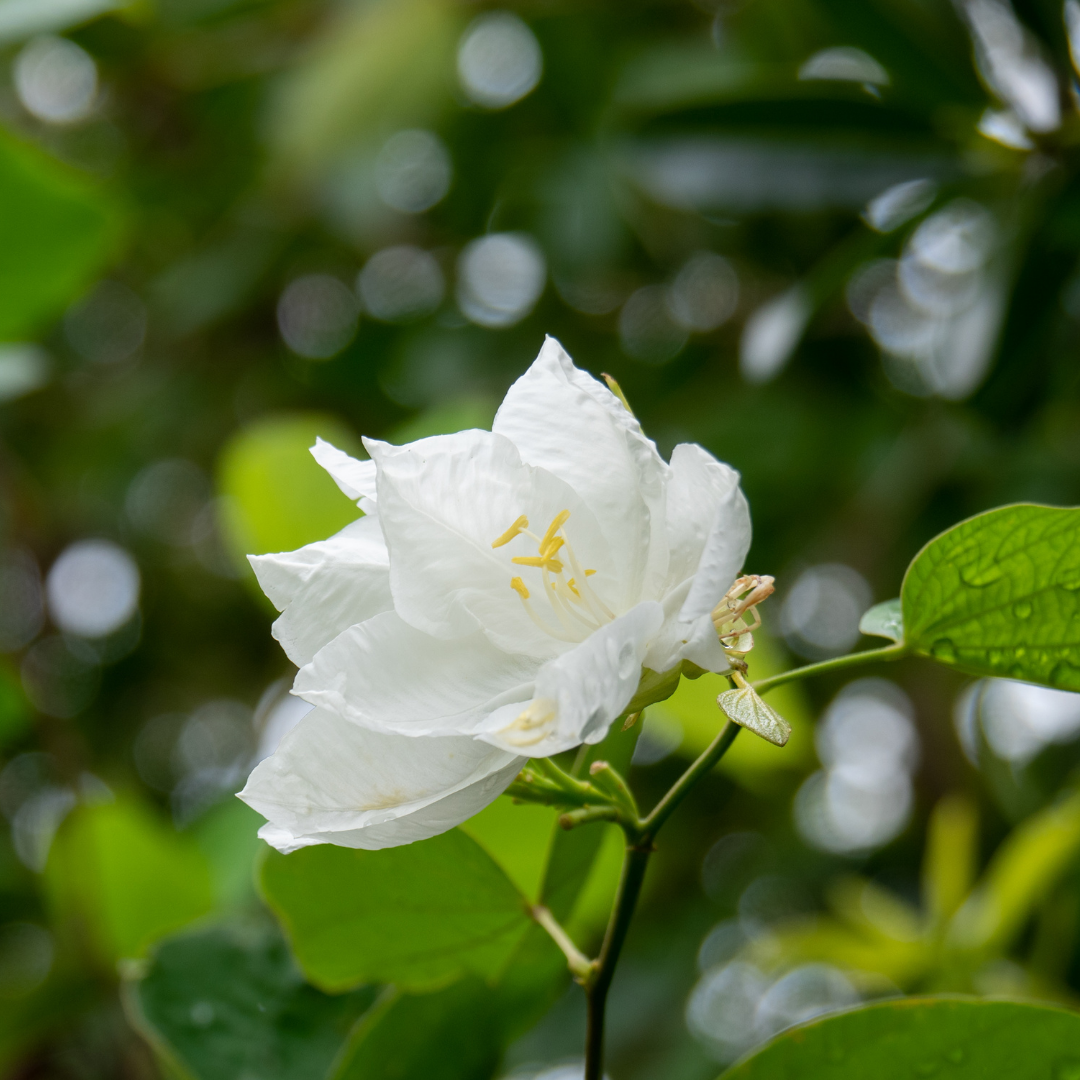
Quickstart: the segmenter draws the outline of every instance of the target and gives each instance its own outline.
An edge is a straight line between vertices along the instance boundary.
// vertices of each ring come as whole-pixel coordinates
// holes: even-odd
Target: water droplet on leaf
[[[945,663],[956,663],[957,657],[955,646],[951,639],[943,638],[936,641],[932,644],[930,652],[933,657],[938,660]]]

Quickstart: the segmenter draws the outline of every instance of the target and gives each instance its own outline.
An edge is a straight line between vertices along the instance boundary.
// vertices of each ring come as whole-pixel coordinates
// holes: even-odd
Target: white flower
[[[359,462],[319,440],[312,453],[366,515],[330,539],[289,553],[250,558],[261,585],[281,612],[273,633],[299,668],[293,692],[316,706],[253,773],[241,797],[271,821],[259,834],[284,851],[320,841],[377,849],[441,833],[479,811],[509,784],[526,759],[600,741],[633,699],[645,672],[670,673],[669,693],[683,660],[715,672],[729,667],[710,615],[742,567],[750,539],[749,511],[735,471],[694,444],[678,445],[667,465],[618,397],[574,364],[556,341],[548,337],[535,363],[508,391],[490,432],[472,430],[398,446],[366,439],[371,461]]]

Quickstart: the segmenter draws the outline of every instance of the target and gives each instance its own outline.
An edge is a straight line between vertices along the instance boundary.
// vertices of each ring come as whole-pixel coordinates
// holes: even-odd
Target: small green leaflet
[[[750,687],[725,691],[718,696],[717,703],[724,714],[733,722],[753,732],[769,742],[781,747],[785,745],[790,737],[791,731],[790,725]]]
[[[897,598],[873,606],[864,613],[859,624],[859,630],[864,635],[888,638],[896,642],[902,642],[904,635],[904,629],[901,600]]]
[[[1057,508],[1022,503],[993,510],[961,523],[929,542],[910,564],[902,588],[903,626],[909,648],[973,675],[1007,677],[1080,692],[1080,508]]]
[[[820,1019],[789,1029],[724,1073],[721,1080],[853,1080],[860,1077],[876,1080],[911,1080],[921,1077],[938,1077],[942,1080],[1064,1080],[1080,1075],[1080,1014],[1060,1008],[1012,1002],[949,997],[893,999]]]

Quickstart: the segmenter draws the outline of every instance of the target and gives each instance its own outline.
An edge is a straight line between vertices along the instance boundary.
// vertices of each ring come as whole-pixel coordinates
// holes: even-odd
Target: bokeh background
[[[277,1019],[317,1035],[292,1059],[261,1026],[259,993],[179,994],[167,1011],[138,986],[188,962],[225,993],[247,963],[266,982],[308,995],[252,885],[259,818],[231,796],[302,712],[244,553],[290,549],[343,528],[356,510],[306,454],[316,435],[357,453],[361,433],[397,441],[489,423],[502,393],[553,333],[583,368],[613,374],[661,451],[696,440],[741,471],[756,527],[748,569],[778,577],[750,670],[758,675],[859,647],[858,616],[897,593],[906,563],[926,539],[969,514],[1010,501],[1080,502],[1080,3],[1054,0],[528,0],[500,5],[433,0],[0,0],[0,921],[0,1073],[13,1079],[320,1077],[371,994]],[[974,684],[924,662],[907,661],[858,680],[826,678],[774,696],[796,732],[782,752],[746,736],[667,828],[611,1000],[610,1073],[617,1080],[706,1080],[737,1055],[794,1020],[875,996],[933,989],[1079,1002],[1080,698],[997,679]],[[704,677],[648,713],[630,779],[647,805],[718,730],[717,680]],[[569,987],[543,1019],[464,1076],[570,1077],[584,1031],[579,991]],[[502,800],[468,828],[534,888],[550,820]],[[582,944],[595,947],[618,866],[618,842],[607,842],[571,923]]]

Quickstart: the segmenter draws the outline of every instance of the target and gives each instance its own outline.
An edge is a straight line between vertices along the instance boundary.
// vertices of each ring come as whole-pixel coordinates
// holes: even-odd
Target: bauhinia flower
[[[489,431],[471,430],[397,446],[365,438],[370,461],[358,461],[320,440],[311,452],[365,515],[330,539],[291,552],[250,558],[261,585],[281,613],[272,631],[299,669],[293,692],[315,706],[254,771],[240,796],[269,820],[259,834],[282,851],[324,842],[371,849],[407,843],[443,832],[475,814],[503,791],[530,757],[545,757],[601,738],[649,686],[670,694],[684,665],[721,673],[748,647],[746,613],[765,578],[735,583],[751,541],[749,511],[735,471],[695,444],[678,444],[667,464],[618,396],[574,365],[557,341],[548,337],[536,361],[509,390]]]

